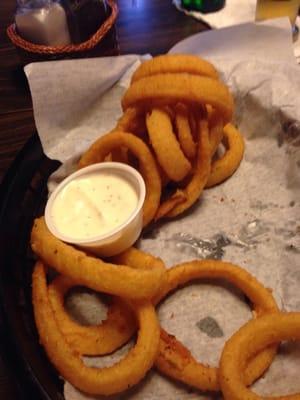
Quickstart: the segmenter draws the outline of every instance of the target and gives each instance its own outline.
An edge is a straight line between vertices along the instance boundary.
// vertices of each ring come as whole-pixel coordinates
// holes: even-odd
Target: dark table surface
[[[6,28],[12,22],[16,0],[0,0],[0,7],[0,183],[18,153],[24,145],[35,132],[35,125],[30,94],[23,71],[22,61],[17,51],[6,35]],[[120,54],[137,53],[150,53],[154,55],[167,52],[175,43],[191,35],[207,29],[206,25],[189,17],[177,11],[170,0],[118,0],[119,12],[116,28]],[[5,333],[0,321],[0,399],[17,399],[21,398],[17,383],[14,379],[13,364],[5,351],[3,338]],[[93,56],[104,54],[100,49],[97,55],[97,49]]]

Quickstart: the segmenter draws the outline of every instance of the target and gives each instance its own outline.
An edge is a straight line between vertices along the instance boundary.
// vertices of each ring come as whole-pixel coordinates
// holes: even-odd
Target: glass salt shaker
[[[52,46],[63,46],[71,43],[71,40],[65,11],[59,0],[17,0],[17,8],[15,18],[16,25],[19,35],[29,42],[36,44]]]

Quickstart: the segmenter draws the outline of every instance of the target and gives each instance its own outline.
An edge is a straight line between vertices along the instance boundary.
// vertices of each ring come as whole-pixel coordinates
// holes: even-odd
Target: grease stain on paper
[[[287,221],[283,227],[278,227],[271,223],[270,222],[258,219],[255,219],[248,222],[240,228],[239,232],[235,235],[230,236],[223,232],[218,233],[210,238],[203,239],[183,232],[173,234],[170,238],[164,239],[168,242],[173,242],[176,248],[189,255],[195,256],[200,259],[213,259],[220,260],[224,257],[226,247],[231,246],[235,246],[243,249],[247,251],[251,249],[255,249],[259,244],[270,241],[271,236],[274,235],[281,238],[284,248],[289,251],[298,252],[298,247],[285,242],[300,234],[300,230],[299,225],[295,227],[296,221]]]
[[[294,147],[300,147],[300,125],[299,121],[290,119],[285,121],[281,123],[281,127],[282,129],[279,133],[277,139],[278,147],[282,147],[285,143]]]
[[[221,232],[208,239],[202,239],[186,233],[175,233],[170,239],[166,239],[166,241],[174,242],[176,247],[181,251],[201,259],[212,259],[221,260],[225,254],[225,248],[231,245],[246,249],[246,250],[254,247],[262,241],[262,235],[269,232],[270,228],[258,220],[254,220],[243,226],[237,236],[233,238],[231,238],[223,232]]]
[[[186,233],[176,233],[169,239],[166,240],[175,242],[175,246],[181,250],[189,253],[198,257],[202,259],[222,259],[225,253],[224,248],[225,247],[231,244],[231,241],[225,234],[221,233],[215,235],[210,239],[201,239]]]
[[[285,239],[289,239],[295,237],[296,233],[295,231],[285,228],[275,228],[275,234],[279,236],[281,236]]]
[[[285,249],[286,250],[289,252],[296,254],[300,254],[300,248],[293,244],[290,244],[286,246]]]
[[[217,321],[212,317],[209,316],[202,319],[196,323],[196,325],[199,329],[201,331],[208,335],[209,337],[214,338],[219,338],[224,336],[223,330],[221,328]]]
[[[242,226],[242,227],[238,235],[238,241],[235,243],[244,247],[254,246],[256,245],[263,240],[270,231],[271,229],[270,223],[257,219],[256,219],[247,223],[246,225]]]
[[[272,202],[268,203],[264,203],[260,200],[252,200],[250,203],[250,208],[254,209],[263,210],[271,208],[277,208],[280,206],[277,204]]]

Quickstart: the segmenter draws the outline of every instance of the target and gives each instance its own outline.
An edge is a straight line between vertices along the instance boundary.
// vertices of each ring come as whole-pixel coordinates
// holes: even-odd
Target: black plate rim
[[[10,354],[9,358],[5,353],[3,357],[8,364],[8,367],[15,376],[12,384],[16,386],[20,398],[26,398],[27,389],[34,393],[34,398],[46,400],[55,400],[49,394],[43,382],[40,381],[35,374],[30,361],[25,356],[14,334],[14,330],[7,305],[6,293],[4,285],[3,272],[3,267],[0,266],[0,320],[4,333],[4,347]],[[2,230],[1,224],[9,199],[13,192],[16,177],[26,159],[32,152],[33,148],[37,149],[37,156],[41,159],[46,159],[37,133],[35,132],[25,144],[16,157],[7,171],[0,185],[0,234]],[[17,363],[18,368],[15,368],[15,363]],[[2,258],[2,249],[0,248]]]

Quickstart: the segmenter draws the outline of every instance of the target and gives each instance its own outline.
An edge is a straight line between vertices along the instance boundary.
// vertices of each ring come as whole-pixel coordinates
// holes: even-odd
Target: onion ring
[[[233,108],[233,99],[227,87],[221,82],[208,77],[186,74],[188,73],[174,74],[167,73],[165,74],[159,74],[143,78],[133,83],[126,91],[122,99],[122,106],[124,111],[130,107],[138,107],[146,109],[151,109],[180,102],[199,108],[199,104],[209,104],[218,111],[225,123],[229,122],[232,118]]]
[[[223,138],[223,122],[222,118],[219,117],[218,113],[213,110],[210,115],[209,118],[209,137],[211,148],[211,155],[212,157],[215,153],[217,149]]]
[[[208,129],[208,125],[206,120],[200,120],[199,124],[198,133],[199,137],[198,142],[197,157],[194,174],[189,182],[183,191],[186,197],[186,201],[183,202],[174,207],[167,215],[167,217],[174,217],[180,214],[186,210],[194,204],[197,200],[201,194],[209,176],[210,172],[210,165],[211,157],[209,137]],[[158,212],[163,205],[163,204],[159,207]]]
[[[188,174],[191,169],[191,165],[184,155],[176,138],[169,115],[165,110],[154,108],[146,117],[146,122],[150,141],[158,161],[163,170],[170,179],[174,181],[180,181]]]
[[[116,148],[122,146],[127,148],[138,158],[140,170],[146,185],[146,195],[143,210],[143,225],[145,226],[154,218],[160,202],[161,190],[161,181],[156,162],[149,149],[145,143],[140,139],[132,134],[124,132],[114,131],[101,137],[84,153],[79,162],[79,168],[87,166],[91,164],[104,161],[106,155]]]
[[[197,260],[177,265],[167,271],[167,282],[163,289],[155,300],[156,303],[162,300],[168,293],[190,281],[195,279],[212,278],[212,279],[221,278],[225,279],[234,284],[247,295],[254,305],[255,310],[259,316],[268,313],[274,313],[278,312],[278,308],[274,299],[270,291],[262,286],[255,278],[246,271],[239,267],[229,263],[213,260]],[[156,360],[155,365],[160,371],[168,376],[205,391],[216,391],[220,389],[218,374],[218,369],[206,366],[196,361],[188,350],[173,336],[162,331],[161,336],[159,355]],[[252,358],[245,369],[244,379],[247,385],[255,381],[268,367],[272,361],[276,353],[277,346],[273,346],[266,349]]]
[[[131,80],[131,84],[147,76],[148,76],[166,73],[188,73],[194,75],[201,75],[213,78],[214,79],[218,79],[218,72],[212,64],[205,60],[197,56],[189,54],[168,54],[166,55],[158,56],[142,63],[137,69],[134,73]]]
[[[300,393],[296,394],[276,397],[270,397],[260,396],[247,389],[241,377],[241,373],[244,369],[250,357],[270,345],[285,340],[300,340],[300,313],[295,312],[281,313],[265,315],[255,320],[250,321],[232,336],[227,342],[223,350],[220,363],[220,375],[219,373],[221,387],[225,400],[276,400],[300,400]]]
[[[143,302],[135,304],[133,308],[139,324],[139,330],[136,344],[122,360],[113,366],[99,369],[88,367],[84,364],[79,355],[67,342],[63,336],[57,324],[52,311],[47,294],[47,289],[45,268],[42,262],[38,262],[35,267],[32,278],[32,296],[35,319],[41,342],[47,353],[49,358],[62,376],[80,390],[93,395],[109,395],[121,392],[138,383],[152,366],[156,357],[159,343],[159,325],[155,311],[152,305],[148,302]]]
[[[182,149],[184,154],[190,159],[194,158],[196,154],[196,145],[193,138],[190,125],[188,112],[187,108],[183,103],[178,103],[175,108],[176,113],[175,120],[177,130],[178,140]]]
[[[158,210],[155,216],[154,221],[157,221],[162,218],[168,215],[177,205],[181,204],[187,200],[186,196],[183,190],[177,189],[175,193],[168,199],[163,202],[162,203],[158,209]]]
[[[113,297],[108,307],[107,319],[97,326],[84,326],[78,323],[71,318],[65,309],[64,304],[64,296],[71,288],[79,284],[70,278],[63,276],[59,276],[48,286],[48,295],[57,323],[67,342],[77,351],[81,354],[90,355],[102,355],[111,353],[126,343],[132,336],[137,328],[136,320],[132,311],[124,301],[117,297]],[[139,269],[151,269],[158,264],[160,268],[165,269],[165,265],[162,260],[133,247],[116,256],[110,258],[110,262],[127,265]],[[165,285],[165,279],[162,285]]]
[[[62,274],[70,277],[85,286],[98,291],[130,299],[145,299],[152,298],[158,291],[165,277],[165,268],[159,264],[154,264],[152,269],[143,269],[137,270],[125,265],[117,265],[105,262],[100,259],[87,254],[61,241],[51,234],[46,225],[44,218],[39,218],[34,221],[34,225],[31,234],[31,245],[34,252],[46,263]]]
[[[228,148],[223,157],[213,162],[212,165],[211,172],[205,187],[208,188],[218,184],[224,181],[234,173],[238,167],[243,157],[245,147],[243,138],[239,131],[231,124],[227,124],[224,128],[224,138],[225,144]]]
[[[115,128],[114,131],[118,131],[129,132],[134,134],[140,137],[141,136],[146,132],[146,127],[144,115],[138,108],[128,108],[125,112],[119,119]]]
[[[158,167],[159,173],[160,175],[162,188],[164,188],[170,181],[169,177],[167,175],[159,164],[157,165]]]
[[[150,254],[140,250],[134,247],[131,247],[123,252],[110,258],[110,261],[114,263],[127,265],[137,269],[152,269],[156,266],[162,270],[166,270],[166,267],[164,263],[161,259]],[[164,280],[167,278],[164,276]]]
[[[199,114],[198,112],[196,116],[195,113],[191,112],[189,112],[189,123],[191,131],[191,132],[194,142],[197,142],[198,140],[198,114]]]
[[[64,304],[64,297],[71,288],[78,286],[78,283],[71,278],[61,275],[56,278],[48,287],[48,295],[53,312],[58,326],[66,340],[74,350],[80,354],[89,355],[102,355],[111,353],[126,343],[131,337],[136,329],[136,322],[132,311],[124,301],[117,297],[113,297],[108,307],[107,318],[101,324],[93,326],[85,326],[80,324],[73,320],[65,309]]]
[[[129,164],[128,153],[127,149],[123,147],[118,147],[120,148],[113,149],[110,154],[111,154],[111,161],[116,162],[124,163],[125,164]],[[102,161],[106,161],[106,159],[105,159]]]

